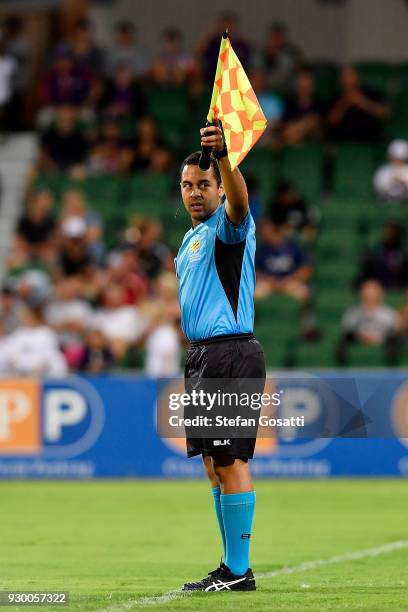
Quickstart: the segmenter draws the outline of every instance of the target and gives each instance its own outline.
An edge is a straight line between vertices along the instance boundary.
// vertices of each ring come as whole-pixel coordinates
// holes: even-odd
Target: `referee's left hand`
[[[221,152],[224,148],[224,140],[223,133],[220,127],[216,126],[208,126],[200,129],[201,141],[201,146],[207,146],[211,147],[216,151]]]

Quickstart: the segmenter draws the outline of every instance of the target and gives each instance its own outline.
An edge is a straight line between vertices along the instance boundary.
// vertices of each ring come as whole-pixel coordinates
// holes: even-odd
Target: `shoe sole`
[[[246,587],[233,589],[214,589],[209,591],[205,591],[205,589],[195,588],[184,588],[180,589],[184,592],[205,592],[209,593],[222,592],[242,592],[255,591],[256,589],[256,585],[251,585]]]

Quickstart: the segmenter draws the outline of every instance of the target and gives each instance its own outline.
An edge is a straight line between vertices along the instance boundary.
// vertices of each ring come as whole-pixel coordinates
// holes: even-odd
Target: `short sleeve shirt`
[[[255,286],[255,224],[249,211],[240,225],[234,225],[228,218],[224,204],[220,204],[216,211],[207,219],[186,233],[176,259],[176,271],[179,282],[179,298],[183,332],[190,341],[196,341],[223,335],[249,333],[253,332],[254,312],[253,297]]]

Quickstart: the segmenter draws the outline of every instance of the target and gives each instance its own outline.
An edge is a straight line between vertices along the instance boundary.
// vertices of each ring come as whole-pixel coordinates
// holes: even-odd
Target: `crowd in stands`
[[[99,215],[88,208],[84,194],[76,190],[68,190],[63,194],[59,215],[55,214],[53,195],[49,191],[37,190],[29,195],[27,207],[18,224],[16,240],[8,261],[8,276],[1,295],[1,308],[4,337],[0,340],[2,357],[1,367],[10,373],[26,371],[25,353],[36,353],[37,342],[41,344],[45,336],[51,348],[46,356],[38,352],[37,372],[62,370],[64,362],[66,369],[94,372],[102,372],[114,366],[124,365],[130,354],[146,344],[146,371],[153,375],[173,374],[178,371],[180,359],[179,318],[176,281],[173,271],[173,261],[170,251],[161,241],[162,225],[156,220],[136,216],[129,227],[124,231],[123,240],[117,248],[107,252],[103,241],[104,227]],[[52,356],[58,346],[62,351],[63,359],[53,361]],[[28,329],[25,347],[20,338],[22,326]]]
[[[402,139],[398,139],[391,142],[388,148],[388,163],[383,165],[375,172],[374,179],[374,187],[377,194],[381,199],[390,202],[402,202],[408,200],[408,142]]]
[[[400,314],[393,308],[384,304],[384,291],[382,286],[377,280],[366,280],[361,285],[359,293],[359,303],[346,310],[342,322],[342,333],[337,350],[338,364],[343,366],[348,365],[348,354],[351,344],[362,344],[372,346],[385,346],[387,365],[396,365],[400,340],[400,334],[402,330]]]
[[[172,375],[180,370],[182,346],[173,258],[159,219],[134,213],[115,247],[107,246],[105,222],[99,212],[90,207],[80,182],[86,177],[146,173],[159,175],[175,171],[187,144],[173,145],[150,108],[151,93],[166,88],[181,89],[192,114],[207,94],[214,75],[221,33],[228,28],[235,50],[250,77],[270,125],[259,146],[271,151],[308,142],[337,143],[344,141],[382,142],[390,109],[380,93],[364,85],[356,67],[347,66],[340,70],[335,91],[322,96],[317,87],[316,74],[299,48],[292,43],[284,24],[273,23],[267,30],[263,44],[256,48],[240,33],[239,20],[234,13],[223,13],[202,36],[194,50],[186,49],[181,30],[167,27],[162,33],[157,54],[150,54],[139,39],[139,32],[131,21],[122,21],[114,25],[112,46],[106,50],[95,43],[89,21],[79,20],[69,40],[62,40],[52,49],[35,92],[36,115],[35,126],[39,141],[39,155],[29,174],[25,206],[17,225],[15,241],[7,262],[8,271],[0,297],[0,372],[11,374],[80,372],[102,373],[116,367],[143,367],[151,376]],[[258,226],[257,277],[256,300],[281,292],[299,302],[309,318],[314,302],[313,283],[315,268],[313,246],[319,234],[320,209],[301,195],[292,181],[281,179],[270,202],[263,203],[255,177],[247,176],[251,210]],[[395,361],[401,330],[408,327],[407,310],[400,314],[383,304],[383,289],[404,289],[408,286],[408,257],[403,230],[396,222],[385,226],[382,240],[362,255],[359,279],[360,303],[345,313],[337,349],[338,363],[346,365],[351,344],[384,344],[390,363]],[[29,49],[21,19],[11,17],[3,25],[4,35],[0,42],[0,123],[2,128],[21,129],[25,127],[22,109],[28,78]],[[388,163],[376,170],[373,187],[380,198],[390,203],[408,200],[408,142],[396,139],[388,148]],[[68,175],[75,184],[57,196],[38,184],[41,176]]]

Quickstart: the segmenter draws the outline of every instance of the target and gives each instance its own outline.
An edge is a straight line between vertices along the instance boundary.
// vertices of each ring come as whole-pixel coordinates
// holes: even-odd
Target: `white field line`
[[[268,578],[300,572],[317,568],[322,566],[367,558],[371,557],[375,557],[402,549],[408,548],[408,541],[396,541],[379,547],[338,555],[325,559],[304,562],[296,566],[290,567],[286,567],[270,572],[256,574],[256,578],[259,579]]]
[[[304,562],[298,565],[290,567],[284,567],[271,572],[261,573],[256,574],[256,579],[266,579],[315,569],[323,566],[350,561],[379,556],[399,550],[408,548],[408,541],[397,541],[374,548],[357,551],[334,556],[328,558]],[[184,592],[180,589],[176,589],[157,596],[143,597],[126,602],[128,603],[113,605],[105,608],[100,612],[122,612],[144,606],[164,604],[190,596],[192,592]]]

